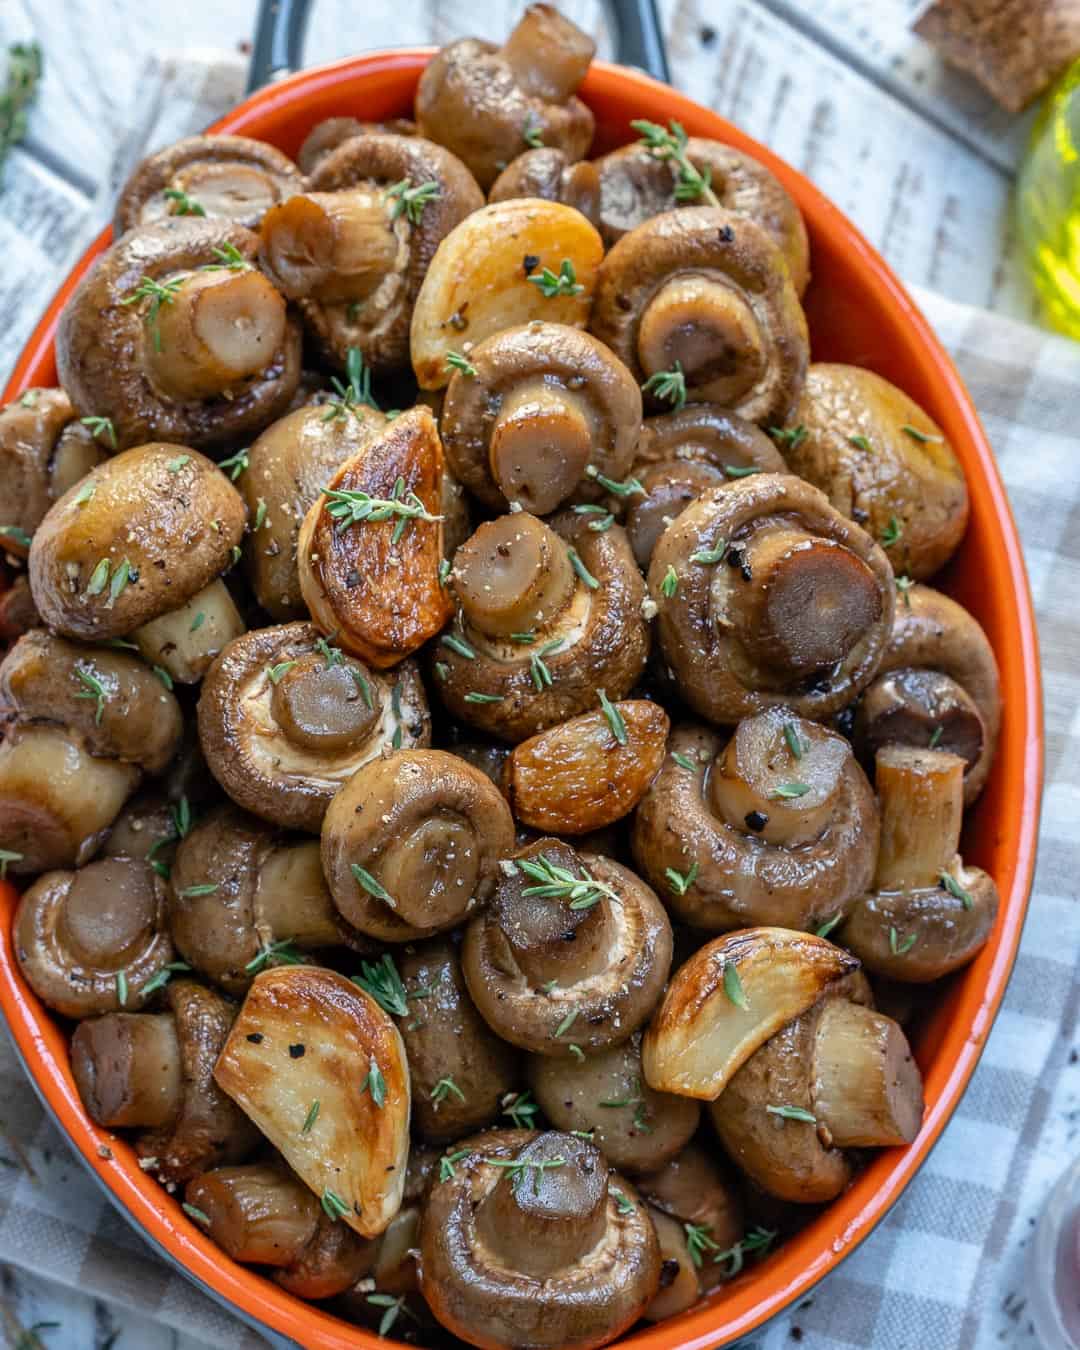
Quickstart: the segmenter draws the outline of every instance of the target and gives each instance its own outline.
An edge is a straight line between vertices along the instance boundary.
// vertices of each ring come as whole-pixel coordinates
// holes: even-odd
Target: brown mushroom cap
[[[743,1235],[743,1209],[738,1191],[708,1152],[699,1144],[690,1143],[673,1159],[636,1179],[637,1189],[650,1206],[679,1223],[685,1234],[687,1224],[698,1230],[707,1241],[701,1242],[700,1266],[696,1267],[701,1289],[709,1290],[719,1283],[726,1272],[719,1256],[734,1246]]]
[[[564,1057],[607,1048],[628,1039],[650,1015],[662,993],[671,963],[672,941],[670,921],[653,891],[627,868],[604,856],[580,853],[558,840],[541,839],[516,856],[514,871],[505,868],[491,906],[467,926],[461,965],[472,997],[483,1018],[502,1039],[537,1054]],[[535,866],[554,866],[589,885],[583,896],[549,893],[546,884],[520,867],[523,859]]]
[[[117,817],[101,847],[100,857],[137,859],[159,864],[154,870],[160,875],[165,875],[172,861],[178,837],[177,818],[178,807],[169,802],[155,787],[138,792],[126,805]]]
[[[615,352],[642,384],[664,371],[681,370],[690,399],[717,403],[748,420],[767,425],[784,421],[800,395],[809,357],[806,321],[781,252],[761,225],[722,208],[699,207],[664,213],[639,225],[612,247],[599,268],[590,329]]]
[[[718,205],[763,227],[782,251],[798,296],[803,296],[809,280],[809,247],[804,223],[796,203],[772,173],[757,159],[719,141],[697,137],[688,139],[684,153],[692,166],[708,179],[708,186]],[[639,142],[615,150],[595,162],[600,179],[600,205],[598,225],[608,247],[649,218],[682,206],[676,195],[678,169],[670,158],[660,159]],[[684,204],[704,205],[702,197]]]
[[[464,982],[456,947],[449,940],[432,940],[397,958],[401,978],[410,1000],[408,1012],[397,1020],[406,1050],[412,1087],[412,1127],[427,1139],[452,1140],[496,1121],[503,1097],[512,1090],[517,1079],[517,1054],[493,1034],[476,1010]]]
[[[247,467],[238,475],[237,484],[252,521],[261,521],[252,531],[246,545],[246,570],[260,605],[278,622],[306,618],[297,565],[297,542],[304,517],[340,466],[387,426],[384,415],[365,405],[355,405],[344,417],[323,406],[302,406],[269,426],[249,448]]]
[[[600,207],[600,182],[596,162],[584,160],[572,161],[562,149],[546,146],[518,154],[497,177],[488,194],[488,201],[493,202],[521,198],[539,198],[563,203],[577,209],[596,226]]]
[[[96,262],[77,287],[61,316],[55,345],[59,378],[78,414],[110,417],[121,449],[155,440],[203,447],[235,444],[286,412],[300,376],[300,324],[284,315],[284,303],[253,265],[259,240],[248,230],[225,220],[184,217],[135,230],[117,240]],[[255,372],[235,378],[224,372],[211,396],[167,394],[156,388],[154,368],[181,367],[181,358],[199,361],[198,353],[187,350],[188,337],[182,332],[166,341],[161,326],[189,321],[188,309],[175,298],[150,309],[150,301],[133,297],[145,277],[161,285],[185,278],[207,287],[215,281],[240,283],[234,318],[222,312],[214,336],[234,341],[274,330],[285,333]],[[218,251],[232,248],[252,267],[234,269],[223,266]]]
[[[453,1175],[433,1188],[423,1214],[420,1239],[421,1291],[439,1322],[467,1343],[493,1350],[512,1344],[590,1350],[615,1338],[636,1320],[659,1286],[659,1256],[655,1232],[631,1185],[609,1169],[594,1146],[570,1134],[493,1131],[469,1141],[469,1155],[453,1163]]]
[[[544,145],[561,149],[571,161],[584,158],[593,136],[594,120],[592,113],[575,95],[596,50],[592,39],[548,4],[530,4],[503,47],[476,38],[463,38],[442,48],[422,71],[416,94],[415,115],[421,133],[451,148],[468,166],[483,189],[488,190],[501,170],[530,145],[527,136],[538,136]]]
[[[338,116],[324,119],[314,125],[305,138],[297,155],[297,162],[303,174],[311,175],[321,161],[344,142],[358,136],[375,132],[406,136],[417,135],[416,123],[409,119],[392,118],[382,122],[363,122],[351,116]]]
[[[21,895],[14,921],[16,954],[22,973],[42,1001],[65,1016],[79,1017],[126,1008],[137,1009],[145,1002],[144,986],[173,959],[173,949],[165,925],[163,884],[147,863],[134,860],[104,859],[74,872],[48,871]]]
[[[874,538],[888,540],[889,557],[896,571],[924,581],[942,568],[963,538],[969,514],[968,490],[962,466],[938,425],[904,392],[867,368],[817,362],[809,368],[800,401],[788,419],[805,434],[789,437],[783,451],[790,469],[823,490],[837,509],[864,527]]]
[[[190,215],[224,219],[255,229],[267,209],[302,186],[302,177],[293,161],[269,144],[241,136],[206,134],[186,137],[141,160],[120,193],[115,210],[114,231],[117,237],[133,227],[157,224],[165,217]]]
[[[122,650],[106,647],[83,647],[39,628],[19,639],[0,665],[0,709],[21,720],[57,722],[79,737],[91,754],[137,764],[153,775],[164,770],[178,747],[182,733],[181,712],[175,697],[142,661]]]
[[[245,508],[237,491],[209,459],[182,446],[151,442],[115,456],[95,468],[80,487],[70,489],[50,509],[36,532],[29,562],[30,584],[38,611],[51,629],[71,637],[99,640],[126,634],[166,613],[179,609],[225,570],[245,528]]]
[[[538,515],[549,513],[574,492],[588,472],[621,480],[629,467],[641,422],[641,393],[629,371],[592,335],[566,325],[535,322],[499,331],[467,351],[471,372],[456,370],[448,385],[440,423],[444,448],[453,474],[491,509],[504,512],[512,502]]]
[[[611,1166],[633,1174],[657,1169],[686,1147],[699,1125],[700,1107],[696,1100],[653,1091],[645,1082],[641,1062],[641,1035],[638,1031],[628,1040],[579,1060],[537,1055],[529,1059],[528,1082],[543,1112],[555,1128],[569,1132],[588,1132]]]
[[[390,943],[408,941],[453,927],[475,908],[486,903],[495,888],[499,860],[508,857],[513,847],[513,821],[504,799],[484,773],[444,750],[402,750],[364,766],[340,789],[327,810],[322,829],[322,864],[335,902],[345,919],[358,930]]]
[[[649,588],[658,606],[659,642],[684,698],[701,716],[718,723],[731,722],[771,706],[786,705],[799,715],[821,719],[841,709],[875,674],[891,632],[896,592],[888,558],[869,536],[831,507],[821,492],[794,476],[763,473],[712,490],[686,509],[657,541],[649,571]],[[662,585],[670,567],[679,577],[675,595],[665,595]]]
[[[9,588],[0,595],[0,640],[6,643],[13,642],[31,629],[41,626],[41,620],[34,605],[28,579],[24,572],[14,578]]]
[[[857,708],[854,731],[856,746],[869,760],[881,746],[892,743],[939,748],[959,755],[965,760],[964,801],[969,806],[983,789],[993,760],[1000,728],[1002,705],[996,658],[983,630],[971,614],[953,599],[927,586],[914,585],[896,606],[892,632],[875,677]]]
[[[269,271],[286,295],[300,301],[306,324],[329,359],[343,368],[349,347],[359,348],[367,365],[377,371],[409,366],[409,326],[415,298],[438,244],[464,217],[484,204],[483,195],[465,165],[442,146],[420,136],[369,133],[348,139],[321,159],[311,176],[308,196],[291,199],[269,213],[263,224],[262,256]],[[386,191],[403,182],[413,187],[434,182],[438,189],[417,214],[401,209]]]
[[[625,697],[644,669],[649,643],[649,626],[643,615],[644,587],[623,531],[617,525],[600,534],[589,530],[589,517],[566,510],[544,522],[521,511],[483,525],[456,556],[451,581],[462,607],[452,633],[444,634],[433,656],[436,685],[449,711],[460,720],[507,741],[517,741],[594,707],[599,687],[614,701]],[[572,548],[583,571],[574,572]]]
[[[329,645],[311,624],[295,623],[251,631],[230,643],[215,661],[204,682],[198,708],[199,737],[208,767],[231,798],[247,809],[276,824],[317,833],[332,797],[357,769],[394,747],[415,747],[430,744],[430,721],[422,681],[413,662],[402,663],[390,677],[374,672],[360,660]]]
[[[205,1172],[188,1183],[184,1200],[207,1217],[206,1231],[228,1256],[240,1262],[286,1268],[298,1260],[313,1241],[320,1226],[320,1206],[317,1198],[279,1159],[272,1162],[220,1167]],[[337,1225],[344,1232],[352,1235],[350,1229]]]
[[[873,874],[879,838],[879,819],[873,791],[844,738],[777,708],[741,722],[729,741],[704,727],[678,727],[669,741],[667,759],[639,806],[634,819],[633,846],[636,863],[682,921],[713,932],[762,925],[808,930],[849,907],[864,892]],[[687,879],[684,890],[670,883],[671,872]],[[789,733],[800,746],[800,759],[790,752]]]

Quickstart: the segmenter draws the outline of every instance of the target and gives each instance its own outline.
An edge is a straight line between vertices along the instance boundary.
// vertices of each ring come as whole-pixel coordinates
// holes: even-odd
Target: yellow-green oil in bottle
[[[1031,143],[1019,170],[1017,204],[1018,229],[1034,285],[1038,292],[1050,325],[1080,339],[1080,59],[1065,72],[1045,98],[1033,128]]]

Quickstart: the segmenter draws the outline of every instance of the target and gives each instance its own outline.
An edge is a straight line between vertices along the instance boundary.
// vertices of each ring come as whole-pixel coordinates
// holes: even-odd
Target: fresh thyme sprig
[[[390,216],[391,220],[397,220],[403,213],[413,225],[420,223],[423,212],[428,203],[439,198],[442,192],[437,182],[430,180],[413,187],[406,178],[396,183],[386,190],[385,196],[392,204]]]
[[[349,346],[346,357],[346,383],[336,376],[332,377],[331,383],[337,397],[327,403],[327,409],[321,420],[325,422],[347,418],[350,414],[360,419],[363,415],[360,410],[364,405],[378,411],[379,407],[371,392],[371,370],[364,362],[362,352],[358,347]]]
[[[531,858],[523,857],[514,860],[517,868],[538,884],[523,888],[522,894],[527,897],[568,899],[572,910],[578,911],[592,908],[605,896],[618,903],[619,898],[617,892],[607,884],[599,881],[581,864],[581,875],[575,876],[570,870],[555,863],[544,852]]]
[[[376,497],[363,490],[323,489],[327,500],[327,512],[337,523],[337,530],[342,531],[352,525],[365,522],[375,523],[397,518],[390,542],[396,544],[410,521],[415,520],[436,523],[442,520],[443,516],[430,513],[414,491],[405,489],[404,479],[399,476],[388,499]]]
[[[585,475],[610,493],[623,498],[633,495],[647,495],[646,490],[637,477],[631,477],[622,482],[613,479],[600,472],[594,464],[586,465]],[[604,509],[593,507],[594,511]]]
[[[687,132],[679,122],[671,120],[667,129],[660,125],[644,119],[631,121],[632,128],[641,134],[641,141],[655,158],[673,161],[677,169],[675,192],[676,201],[698,201],[714,207],[721,205],[711,187],[711,175],[707,168],[704,173],[697,170],[690,161],[686,153],[688,140]]]
[[[543,692],[544,688],[553,686],[553,678],[550,671],[543,658],[564,646],[564,639],[555,639],[543,645],[537,652],[530,654],[530,674],[537,692]]]
[[[652,1128],[648,1123],[648,1111],[642,1083],[640,1078],[635,1077],[632,1092],[620,1098],[600,1100],[598,1105],[603,1108],[612,1109],[634,1107],[634,1113],[632,1122],[635,1129],[642,1133],[652,1133]]]
[[[505,1170],[512,1181],[516,1183],[520,1177],[531,1171],[533,1175],[533,1183],[534,1193],[538,1192],[541,1178],[545,1172],[565,1165],[566,1159],[560,1155],[551,1159],[530,1160],[489,1158],[485,1160],[488,1164]]]
[[[437,1081],[429,1096],[436,1109],[444,1101],[451,1095],[456,1096],[463,1104],[466,1100],[466,1096],[450,1076],[444,1076]]]
[[[369,1068],[367,1074],[360,1084],[360,1092],[369,1091],[375,1106],[380,1109],[384,1106],[386,1098],[386,1082],[377,1061],[372,1055],[369,1059]]]
[[[560,295],[574,296],[583,292],[584,286],[577,282],[575,269],[571,259],[563,258],[558,275],[545,266],[539,274],[529,276],[528,281],[538,287],[546,299]]]
[[[714,1263],[729,1262],[725,1275],[729,1278],[733,1277],[743,1269],[746,1256],[752,1254],[763,1255],[777,1236],[777,1231],[756,1227],[730,1248],[716,1254],[713,1258]]]
[[[539,1105],[533,1100],[529,1091],[525,1090],[503,1099],[502,1114],[509,1116],[517,1128],[526,1129],[535,1129],[535,1122],[540,1110]]]
[[[658,399],[672,403],[674,411],[682,409],[687,401],[687,391],[685,374],[680,362],[676,360],[670,370],[656,371],[641,386],[644,393],[651,393]]]
[[[618,707],[609,700],[604,689],[598,691],[601,709],[618,744],[625,747],[628,743],[628,735],[625,720]]]
[[[74,695],[76,699],[93,699],[96,703],[94,718],[95,724],[100,725],[109,695],[107,690],[99,678],[90,671],[77,667],[75,672],[79,680],[85,687]]]
[[[240,251],[234,244],[228,242],[219,247],[213,247],[211,251],[217,260],[215,263],[201,265],[198,270],[208,272],[224,270],[236,272],[252,270],[253,264]]]
[[[93,439],[105,438],[113,449],[117,449],[118,443],[115,429],[112,419],[104,416],[91,415],[80,418],[80,423],[87,427]]]
[[[464,354],[451,350],[447,352],[445,363],[448,371],[457,371],[466,377],[474,377],[478,374],[476,368]]]
[[[150,300],[144,318],[147,329],[150,332],[155,352],[161,352],[162,348],[159,315],[162,306],[173,303],[184,278],[180,277],[172,278],[163,283],[145,274],[139,283],[120,303],[124,305],[132,305],[144,300]]]
[[[241,474],[249,468],[249,453],[247,448],[238,451],[233,455],[226,459],[218,461],[217,467],[223,472],[227,472],[230,478],[235,483]]]
[[[181,189],[168,188],[163,190],[162,196],[173,205],[171,215],[206,217],[206,212],[202,204]]]
[[[245,973],[254,974],[269,965],[293,965],[302,964],[304,959],[302,954],[290,940],[282,940],[264,945],[253,959],[244,966]]]
[[[352,976],[352,981],[370,995],[388,1014],[400,1016],[408,1015],[408,1001],[426,997],[433,991],[429,986],[413,991],[406,990],[392,956],[385,952],[376,963],[361,961],[361,974]]]
[[[684,897],[696,879],[699,869],[698,864],[695,860],[684,875],[671,867],[665,868],[665,875],[674,894]]]

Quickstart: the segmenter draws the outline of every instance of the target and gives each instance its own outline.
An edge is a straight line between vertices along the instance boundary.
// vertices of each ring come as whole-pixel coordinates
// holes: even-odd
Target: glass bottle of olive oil
[[[1034,126],[1029,150],[1019,169],[1016,221],[1031,275],[1050,323],[1061,331],[1080,339],[1080,59],[1070,66],[1045,97]]]

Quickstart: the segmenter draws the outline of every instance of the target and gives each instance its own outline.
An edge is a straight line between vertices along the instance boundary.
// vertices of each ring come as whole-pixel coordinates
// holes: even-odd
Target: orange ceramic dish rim
[[[953,1112],[979,1058],[1016,956],[1034,867],[1042,770],[1041,688],[1034,617],[1018,536],[991,450],[954,365],[891,270],[844,216],[803,177],[717,115],[645,75],[597,62],[581,91],[596,113],[600,151],[630,138],[630,118],[679,119],[691,134],[715,137],[755,155],[779,177],[801,206],[810,233],[815,281],[806,299],[816,357],[869,365],[902,386],[936,418],[960,456],[969,477],[972,523],[958,560],[943,582],[984,623],[1001,665],[1005,718],[996,767],[965,838],[965,854],[993,872],[1001,890],[1001,909],[989,944],[952,985],[916,1042],[926,1086],[927,1113],[919,1135],[911,1147],[881,1151],[846,1193],[773,1255],[690,1311],[625,1339],[642,1350],[711,1350],[744,1336],[804,1295],[873,1229],[918,1170]],[[267,1279],[227,1258],[137,1164],[131,1146],[88,1121],[70,1075],[65,1034],[25,985],[14,958],[10,931],[15,889],[0,882],[0,1004],[37,1090],[83,1158],[147,1237],[202,1287],[249,1321],[316,1350],[374,1349],[388,1342],[289,1295]],[[294,154],[310,125],[334,113],[376,120],[403,113],[432,48],[370,53],[300,73],[261,90],[210,129],[263,138]],[[54,298],[17,364],[3,396],[6,402],[30,386],[55,383],[53,344],[58,315],[79,278],[112,237],[107,230],[92,245]]]

